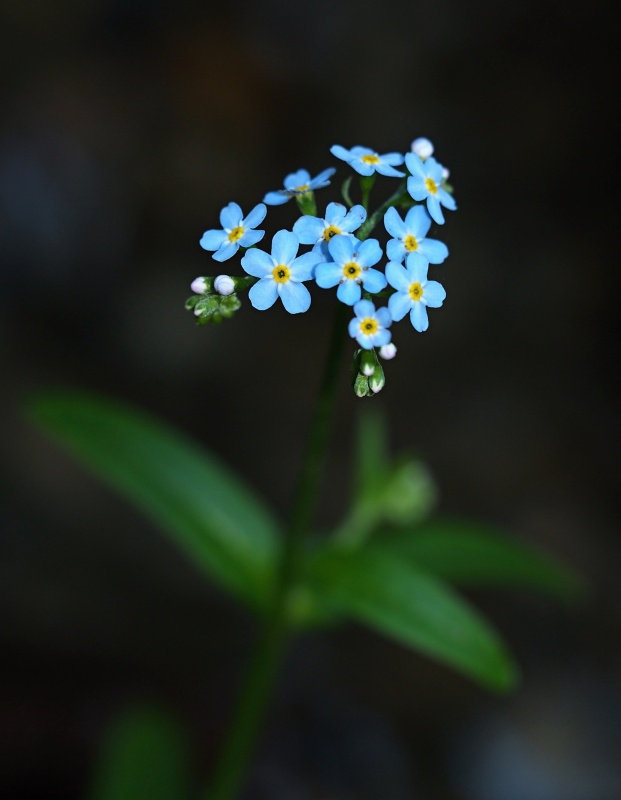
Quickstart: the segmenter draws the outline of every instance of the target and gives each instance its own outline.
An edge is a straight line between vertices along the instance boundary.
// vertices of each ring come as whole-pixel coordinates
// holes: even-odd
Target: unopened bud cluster
[[[444,225],[444,209],[457,209],[447,179],[450,172],[433,158],[434,146],[426,137],[413,139],[410,152],[380,154],[369,148],[332,146],[329,151],[359,176],[359,202],[351,201],[352,175],[345,178],[340,191],[344,203],[332,201],[319,213],[314,192],[329,186],[337,168],[327,168],[313,178],[304,168],[285,176],[284,188],[269,192],[246,216],[239,205],[231,201],[220,213],[221,228],[205,230],[199,244],[218,262],[225,262],[241,251],[240,265],[246,274],[195,278],[190,287],[195,294],[185,303],[200,325],[219,322],[232,316],[241,307],[240,292],[246,289],[253,308],[263,312],[280,300],[289,314],[305,313],[311,305],[311,294],[304,283],[313,282],[321,289],[336,289],[336,300],[352,308],[353,316],[348,325],[349,336],[359,344],[353,362],[353,388],[358,397],[373,396],[385,385],[384,371],[377,357],[390,361],[396,353],[390,326],[408,316],[414,329],[421,333],[429,327],[427,308],[440,308],[447,294],[439,282],[427,279],[430,265],[441,265],[449,254],[445,243],[426,236],[433,223]],[[256,247],[266,233],[258,227],[267,215],[268,206],[283,205],[294,198],[299,213],[290,230],[282,229],[273,235],[270,251]],[[370,197],[378,176],[398,183],[391,195],[370,213]],[[381,222],[388,237],[384,245],[370,235]],[[388,263],[381,264],[385,252]]]

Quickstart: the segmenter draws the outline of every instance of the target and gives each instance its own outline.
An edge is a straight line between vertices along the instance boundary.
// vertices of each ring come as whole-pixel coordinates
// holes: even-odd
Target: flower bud
[[[442,167],[442,180],[444,181],[448,180],[450,173],[449,169],[443,166]]]
[[[359,372],[354,382],[354,391],[358,397],[366,397],[369,393],[369,381],[367,377]]]
[[[190,287],[192,291],[198,294],[205,294],[211,290],[213,286],[213,278],[198,277],[192,282]]]
[[[379,354],[383,360],[390,360],[394,358],[396,354],[397,350],[396,346],[391,342],[380,347]]]
[[[231,295],[235,290],[235,282],[229,275],[220,275],[215,278],[213,285],[214,290],[219,294],[223,296]]]
[[[366,377],[373,375],[378,364],[374,349],[369,350],[363,350],[360,356],[360,372]]]
[[[378,364],[373,374],[368,378],[369,387],[373,393],[377,393],[384,387],[385,383],[385,379],[384,372],[381,366]]]
[[[424,137],[420,137],[412,141],[411,146],[411,150],[423,160],[423,161],[431,156],[435,150],[430,140]]]

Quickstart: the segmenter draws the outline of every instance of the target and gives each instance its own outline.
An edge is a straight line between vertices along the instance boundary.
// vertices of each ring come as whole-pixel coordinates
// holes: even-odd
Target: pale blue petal
[[[391,326],[393,320],[388,308],[382,307],[377,310],[376,315],[377,320],[383,328],[387,328]]]
[[[423,284],[427,281],[428,266],[429,266],[426,258],[418,253],[414,252],[409,254],[406,260],[406,265],[409,282],[418,282]]]
[[[301,169],[286,176],[284,183],[285,189],[290,190],[296,189],[302,185],[306,185],[310,183],[310,174],[307,170]]]
[[[250,229],[255,228],[264,220],[267,213],[267,209],[264,203],[259,203],[254,207],[243,221],[243,226]]]
[[[446,245],[438,240],[430,239],[425,239],[419,242],[418,252],[428,260],[432,264],[442,264],[448,255],[448,249]]]
[[[351,167],[362,176],[369,176],[374,173],[376,168],[375,165],[368,164],[358,159],[349,162]]]
[[[231,202],[224,208],[222,210],[220,214],[220,222],[224,229],[230,230],[240,225],[242,221],[243,215],[241,208],[238,204]]]
[[[394,321],[400,321],[412,308],[412,301],[408,294],[401,292],[396,292],[395,294],[391,295],[388,301],[388,305],[389,311]]]
[[[419,241],[425,238],[431,225],[431,219],[425,207],[420,205],[411,208],[408,212],[405,218],[405,224],[408,233],[410,233]]]
[[[308,290],[303,284],[292,281],[278,284],[278,292],[285,308],[290,314],[303,313],[309,309],[311,302],[311,296]]]
[[[261,230],[248,229],[238,241],[238,244],[243,247],[249,247],[257,243],[262,240],[265,234],[265,231]]]
[[[335,145],[330,148],[330,152],[336,157],[342,160],[347,161],[351,160],[352,156],[350,155],[350,151],[343,147],[339,145]]]
[[[263,199],[263,203],[274,206],[283,204],[287,202],[291,199],[288,195],[283,192],[279,190],[266,193]]]
[[[428,281],[425,285],[423,291],[423,300],[429,307],[436,308],[441,307],[446,296],[446,292],[443,286],[438,281]]]
[[[425,168],[423,163],[419,156],[412,152],[405,154],[405,163],[408,170],[412,175],[417,177],[424,182],[426,175]]]
[[[413,326],[417,331],[422,332],[426,331],[429,325],[427,311],[425,304],[419,301],[414,303],[411,310],[410,319]]]
[[[389,153],[381,155],[380,160],[389,165],[394,166],[402,165],[404,162],[404,155],[400,153],[394,152]]]
[[[360,266],[365,267],[374,266],[383,257],[383,251],[377,239],[367,239],[358,245],[358,262]]]
[[[433,220],[438,224],[444,224],[444,217],[441,208],[440,203],[436,196],[430,195],[427,198],[427,207],[430,214]]]
[[[387,242],[386,250],[388,259],[391,261],[395,261],[399,263],[403,262],[404,259],[408,252],[400,239],[392,239]]]
[[[342,264],[352,260],[355,247],[359,242],[351,236],[339,235],[335,235],[330,241],[328,247],[330,254],[335,262]]]
[[[265,252],[254,248],[247,251],[241,259],[241,265],[245,272],[255,277],[262,278],[267,275],[271,275],[275,265],[272,257]]]
[[[347,213],[347,209],[343,204],[336,202],[330,202],[327,206],[324,221],[329,225],[335,225],[339,228],[341,222],[345,217]]]
[[[325,227],[323,220],[313,216],[308,215],[304,215],[297,220],[293,226],[293,231],[298,238],[301,244],[309,245],[314,244],[322,238]]]
[[[387,232],[396,239],[402,239],[407,233],[407,228],[395,207],[390,207],[386,212],[384,216],[384,226]]]
[[[376,347],[380,347],[386,344],[390,341],[391,337],[391,331],[384,329],[382,329],[373,334],[369,338],[372,346]]]
[[[360,319],[358,317],[354,317],[348,324],[348,332],[351,337],[356,338],[360,332],[360,328],[359,327],[360,323]]]
[[[414,200],[421,201],[425,199],[429,194],[429,193],[424,181],[424,177],[410,176],[407,180],[407,191]]]
[[[349,211],[344,218],[340,227],[344,232],[352,232],[358,229],[366,219],[367,213],[365,209],[362,205],[354,205]]]
[[[253,307],[259,310],[265,310],[274,304],[278,296],[277,283],[271,277],[260,280],[250,288],[248,296]]]
[[[219,262],[222,262],[232,257],[239,249],[239,242],[231,242],[227,239],[221,246],[218,251],[213,254],[212,258]]]
[[[312,189],[322,188],[330,183],[329,178],[335,173],[336,169],[332,167],[326,169],[320,173],[314,178],[310,181],[310,185]]]
[[[439,188],[437,194],[440,203],[445,207],[450,210],[456,210],[457,206],[455,201],[452,195],[444,189]]]
[[[424,163],[424,167],[428,176],[437,184],[438,188],[442,182],[443,172],[442,165],[438,163],[433,156],[426,159]]]
[[[368,350],[373,349],[372,338],[366,334],[363,334],[362,331],[358,330],[358,334],[356,338],[359,344],[363,349]]]
[[[342,268],[333,262],[329,263],[321,263],[316,266],[315,271],[315,280],[320,287],[326,289],[334,287],[340,282],[343,277]]]
[[[354,307],[354,312],[359,319],[363,319],[367,317],[371,317],[375,315],[375,307],[373,303],[369,300],[364,299],[356,303]]]
[[[293,260],[290,266],[291,274],[294,279],[299,282],[309,280],[314,277],[315,268],[322,260],[320,255],[312,251],[303,254]]]
[[[296,255],[299,247],[299,240],[295,233],[283,229],[277,232],[272,239],[272,256],[278,264],[289,265]]]
[[[386,287],[387,283],[385,275],[380,271],[373,269],[365,269],[362,273],[362,283],[366,291],[374,294],[380,291]]]
[[[386,277],[389,284],[399,291],[404,292],[408,292],[411,280],[408,273],[404,267],[392,260],[386,264]]]
[[[391,166],[384,163],[380,162],[374,166],[376,171],[380,174],[389,177],[402,177],[406,174],[404,172],[396,170]]]
[[[358,158],[364,155],[376,155],[375,151],[367,147],[363,146],[355,146],[351,148],[350,152],[354,157]]]
[[[214,251],[220,248],[221,245],[227,240],[228,236],[225,231],[212,229],[205,232],[204,233],[199,243],[202,248],[209,251]]]
[[[346,305],[353,306],[361,297],[361,289],[359,284],[353,280],[346,280],[340,284],[337,290],[337,298]]]

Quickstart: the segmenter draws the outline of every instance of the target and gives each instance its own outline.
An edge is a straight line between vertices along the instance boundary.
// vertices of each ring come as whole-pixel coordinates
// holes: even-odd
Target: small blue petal
[[[352,260],[355,247],[359,244],[358,240],[350,236],[342,235],[335,235],[329,242],[328,247],[330,254],[336,263],[343,264]]]
[[[456,210],[457,207],[456,202],[451,194],[444,189],[440,188],[437,193],[438,198],[441,204],[445,207],[450,210]]]
[[[346,232],[350,233],[358,229],[366,219],[367,215],[366,209],[361,205],[354,205],[349,211],[344,218],[341,225],[341,229]]]
[[[295,233],[284,229],[277,232],[272,239],[272,255],[278,264],[288,265],[296,256],[299,246],[299,240]]]
[[[423,299],[429,307],[437,308],[441,307],[446,296],[446,292],[443,286],[438,281],[428,281],[425,285],[423,291]]]
[[[243,247],[249,247],[257,243],[262,240],[266,232],[262,230],[247,229],[242,236],[238,241],[238,244]]]
[[[379,323],[383,328],[387,328],[391,326],[393,320],[388,308],[384,307],[380,307],[376,313],[376,317]]]
[[[243,227],[252,229],[255,228],[264,220],[267,213],[267,209],[264,203],[259,203],[254,207],[243,221]]]
[[[314,216],[304,215],[296,221],[293,227],[293,231],[297,236],[301,244],[309,245],[317,243],[322,237],[325,228],[324,221]]]
[[[221,246],[218,251],[213,254],[212,258],[219,262],[222,262],[232,257],[239,249],[239,242],[231,242],[227,239]]]
[[[330,148],[330,152],[336,157],[342,160],[347,161],[351,160],[352,157],[349,150],[339,145],[335,145]]]
[[[203,235],[199,243],[202,248],[209,251],[214,251],[219,249],[220,247],[228,238],[226,232],[222,230],[207,230]]]
[[[274,304],[278,296],[277,283],[270,277],[266,277],[252,286],[249,291],[248,296],[253,307],[259,310],[265,310]]]
[[[380,347],[384,345],[389,343],[392,335],[390,331],[385,329],[382,329],[373,334],[369,337],[371,342],[372,346],[376,347]]]
[[[315,280],[320,287],[325,289],[332,288],[338,284],[343,277],[342,267],[332,262],[328,263],[318,263],[315,269]]]
[[[367,317],[372,317],[375,313],[375,307],[373,303],[369,300],[361,300],[355,304],[354,308],[354,312],[359,319],[363,319]]]
[[[245,272],[252,276],[262,278],[267,275],[271,275],[275,265],[273,259],[266,252],[254,248],[247,251],[241,259],[241,265]]]
[[[388,301],[388,307],[393,320],[398,322],[412,309],[412,301],[408,294],[401,292],[396,292],[395,294],[391,295]]]
[[[387,242],[386,250],[388,259],[399,263],[403,262],[403,261],[408,252],[405,247],[401,239],[392,239]]]
[[[290,190],[296,189],[300,186],[310,184],[310,176],[309,172],[303,169],[297,171],[286,176],[284,183],[285,189]]]
[[[373,269],[365,269],[362,274],[362,282],[366,291],[373,294],[379,292],[386,287],[387,283],[385,275],[380,271]]]
[[[222,210],[220,214],[220,222],[224,229],[230,230],[240,225],[243,217],[243,213],[240,207],[237,203],[231,202],[224,208]]]
[[[429,195],[427,198],[427,207],[431,217],[438,224],[444,224],[444,218],[439,200],[434,195]]]
[[[287,282],[278,284],[278,292],[285,308],[290,314],[303,313],[309,309],[311,302],[311,296],[308,290],[303,284],[291,280]]]
[[[353,306],[361,297],[361,289],[359,284],[353,280],[346,280],[340,284],[337,290],[337,298],[346,305]]]
[[[405,163],[408,170],[412,175],[417,177],[424,182],[426,175],[425,167],[423,162],[416,153],[410,152],[405,155]]]
[[[416,176],[410,176],[407,180],[407,190],[412,198],[418,201],[424,200],[429,194],[428,190],[424,182],[424,178],[420,178],[417,174]]]
[[[407,274],[410,282],[418,282],[423,284],[427,281],[428,263],[426,259],[418,253],[414,252],[409,254],[406,261]]]
[[[403,292],[407,292],[412,279],[404,267],[394,261],[389,261],[386,267],[386,277],[389,284],[399,291]]]
[[[384,226],[387,232],[393,237],[397,239],[403,238],[407,232],[407,224],[404,223],[395,207],[390,207],[386,212],[384,216]]]
[[[353,317],[348,325],[348,332],[352,338],[356,338],[360,331],[359,324],[360,326],[360,321],[358,317]]]
[[[336,169],[332,167],[326,169],[320,173],[314,178],[310,181],[310,185],[311,189],[322,188],[325,186],[329,185],[329,179],[336,171]]]
[[[426,307],[424,303],[418,301],[413,304],[410,316],[411,323],[416,330],[420,332],[425,332],[428,328],[428,317]]]
[[[387,164],[381,162],[375,165],[375,170],[380,174],[389,177],[402,177],[406,174],[404,172],[396,170],[391,166]]]
[[[377,239],[367,239],[358,245],[358,263],[363,267],[367,267],[374,266],[382,258],[383,252],[381,247]]]
[[[421,240],[425,238],[431,225],[431,219],[427,211],[424,206],[420,205],[411,208],[407,213],[405,220],[405,224],[408,233],[412,234],[417,240]]]
[[[391,166],[395,166],[402,165],[405,159],[403,154],[395,152],[391,152],[393,153],[384,154],[380,156],[381,161]]]
[[[349,162],[351,167],[357,172],[361,175],[367,177],[371,175],[375,172],[376,166],[367,163],[360,160],[354,160]]]
[[[285,193],[281,191],[273,191],[266,194],[263,199],[263,203],[274,206],[283,204],[289,201],[290,197]]]
[[[438,240],[430,239],[423,239],[419,244],[417,252],[418,252],[423,256],[432,264],[442,264],[448,255],[448,249],[446,245]]]
[[[297,281],[303,281],[310,280],[314,275],[316,265],[321,262],[321,258],[319,254],[311,251],[303,254],[292,261],[290,267],[292,277]]]

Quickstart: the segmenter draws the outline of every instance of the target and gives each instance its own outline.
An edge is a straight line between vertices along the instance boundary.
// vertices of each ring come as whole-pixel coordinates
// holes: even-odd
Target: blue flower
[[[317,189],[322,188],[330,184],[329,178],[334,174],[336,168],[328,168],[315,177],[311,179],[309,172],[303,169],[297,171],[286,176],[284,180],[284,189],[269,192],[263,197],[263,202],[269,205],[280,205],[285,203],[293,197],[304,195]]]
[[[265,232],[261,230],[252,230],[262,222],[266,215],[267,209],[265,205],[261,203],[254,207],[247,217],[243,218],[242,210],[238,204],[231,202],[220,212],[220,222],[224,229],[218,230],[212,229],[205,232],[200,241],[200,246],[209,251],[216,251],[213,255],[214,259],[221,262],[230,258],[238,251],[240,246],[249,247],[262,239]]]
[[[388,305],[393,321],[400,321],[409,310],[412,325],[417,331],[422,332],[428,329],[428,322],[427,307],[436,308],[442,306],[446,293],[443,287],[439,282],[427,280],[428,263],[425,258],[417,253],[412,253],[407,256],[406,267],[392,261],[388,262],[386,269],[386,276],[389,282],[397,291],[389,297]]]
[[[388,233],[395,238],[388,241],[386,249],[389,260],[402,263],[407,255],[412,252],[420,253],[430,264],[441,264],[448,255],[448,249],[445,244],[437,240],[425,238],[431,224],[431,219],[424,206],[414,206],[407,213],[404,222],[394,207],[389,207],[384,216],[384,225]]]
[[[344,205],[332,201],[327,207],[324,219],[309,215],[304,215],[294,223],[293,230],[297,235],[301,244],[313,245],[313,251],[317,251],[329,258],[328,245],[333,236],[341,234],[350,234],[359,228],[366,218],[367,213],[362,205],[355,205],[348,212]]]
[[[358,343],[363,349],[368,350],[388,344],[391,338],[391,333],[388,329],[393,322],[387,307],[380,308],[376,311],[373,303],[368,300],[359,300],[353,307],[355,317],[350,321],[348,329],[351,337],[356,339]]]
[[[271,255],[257,248],[249,249],[241,260],[242,267],[249,274],[260,279],[249,291],[249,298],[254,308],[264,310],[271,307],[279,296],[286,310],[293,314],[307,311],[311,302],[311,295],[302,282],[312,279],[314,268],[319,256],[314,253],[306,253],[296,258],[299,245],[298,237],[292,231],[280,230],[273,236]]]
[[[408,169],[411,174],[407,181],[407,190],[413,199],[419,201],[427,200],[427,208],[433,220],[440,224],[444,224],[444,218],[441,206],[453,211],[457,207],[455,201],[451,194],[442,187],[443,175],[443,167],[431,156],[423,161],[416,153],[410,152],[405,155],[405,162]]]
[[[357,145],[349,150],[339,145],[335,145],[330,148],[331,153],[338,158],[348,163],[355,171],[364,176],[369,176],[376,172],[385,176],[394,177],[403,177],[404,173],[393,168],[404,163],[404,156],[399,153],[391,153],[380,155],[368,148]]]
[[[354,305],[361,297],[361,283],[369,293],[377,293],[386,287],[386,278],[382,272],[370,268],[382,258],[382,250],[377,239],[369,239],[361,242],[353,236],[340,234],[333,237],[328,244],[329,255],[333,258],[333,262],[319,263],[315,269],[315,278],[318,285],[323,288],[332,288],[338,284],[337,298],[346,305]]]

